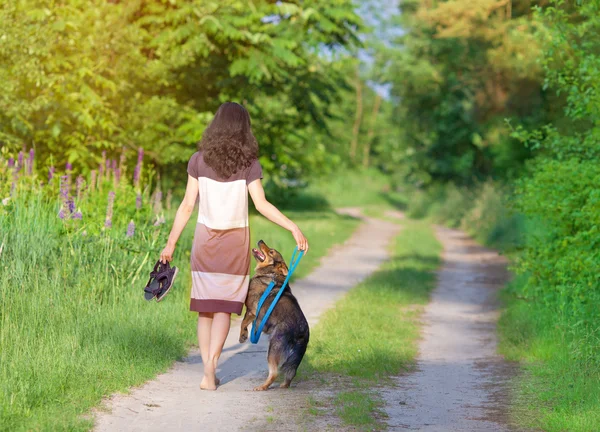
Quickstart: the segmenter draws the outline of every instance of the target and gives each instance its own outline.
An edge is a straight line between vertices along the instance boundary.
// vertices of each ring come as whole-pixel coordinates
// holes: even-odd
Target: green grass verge
[[[344,384],[344,391],[337,394],[334,399],[337,413],[346,424],[370,430],[379,426],[376,417],[381,401],[376,392],[370,390],[371,386],[410,368],[414,364],[419,334],[418,319],[424,305],[428,302],[430,292],[435,284],[434,270],[438,267],[441,246],[437,241],[431,228],[423,222],[404,221],[404,228],[393,243],[391,260],[383,265],[377,272],[353,289],[322,317],[311,333],[311,341],[306,359],[302,364],[301,373],[311,379],[323,379],[330,374],[349,378],[349,383]],[[313,400],[309,402],[309,412],[317,413],[319,401]]]
[[[391,191],[389,177],[374,168],[366,170],[341,170],[328,177],[317,179],[312,183],[303,194],[307,196],[321,197],[323,201],[335,208],[348,207],[360,207],[368,211],[375,212],[393,208],[403,208],[406,203],[404,197],[398,193]]]
[[[143,301],[142,289],[156,252],[162,245],[165,234],[136,232],[137,246],[116,237],[100,236],[91,242],[79,233],[66,235],[53,207],[38,200],[16,202],[13,214],[0,215],[0,232],[5,246],[1,257],[4,270],[0,272],[0,379],[0,431],[42,430],[89,430],[93,420],[81,418],[105,396],[142,383],[168,368],[174,360],[183,357],[195,340],[195,314],[188,312],[190,283],[189,257],[193,226],[191,221],[177,248],[174,261],[181,269],[175,288],[161,304]],[[359,222],[326,211],[316,212],[297,212],[289,214],[301,227],[311,242],[311,250],[299,270],[299,275],[307,274],[329,248],[350,236]],[[251,216],[253,240],[261,238],[287,255],[293,251],[292,236],[257,216]]]
[[[586,432],[600,430],[600,369],[596,359],[597,349],[600,344],[600,326],[597,322],[595,328],[579,326],[575,327],[564,324],[559,310],[552,310],[533,302],[528,302],[506,295],[507,308],[499,322],[500,350],[508,359],[521,362],[522,372],[513,381],[511,413],[513,420],[521,426],[551,432],[557,431]],[[525,277],[518,277],[511,284],[525,284]]]

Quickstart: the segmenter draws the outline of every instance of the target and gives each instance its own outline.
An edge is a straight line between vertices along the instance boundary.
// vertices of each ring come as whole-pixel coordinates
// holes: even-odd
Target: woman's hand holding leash
[[[301,231],[296,225],[292,230],[292,234],[297,244],[298,249],[302,251],[306,254],[308,251],[309,247],[308,242],[306,238]]]

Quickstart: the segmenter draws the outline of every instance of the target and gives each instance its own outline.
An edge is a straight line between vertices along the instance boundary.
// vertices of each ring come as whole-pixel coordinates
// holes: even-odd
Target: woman
[[[258,144],[252,132],[249,113],[242,105],[228,102],[221,105],[211,123],[204,133],[197,152],[191,158],[188,165],[188,182],[185,196],[179,208],[166,246],[161,254],[162,262],[171,261],[176,244],[194,208],[196,200],[199,195],[199,211],[191,257],[192,285],[190,310],[199,313],[198,328],[198,338],[204,369],[204,376],[200,385],[201,389],[215,390],[219,382],[215,375],[220,355],[230,327],[230,313],[241,313],[248,289],[250,261],[250,236],[248,224],[248,191],[257,210],[270,220],[291,232],[300,250],[308,251],[308,242],[298,227],[266,200],[261,181],[262,171],[258,158]]]

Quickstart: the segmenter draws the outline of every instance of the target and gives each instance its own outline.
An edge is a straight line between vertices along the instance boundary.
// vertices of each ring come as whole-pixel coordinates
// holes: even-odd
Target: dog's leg
[[[248,325],[254,320],[255,316],[246,309],[246,312],[241,325],[239,341],[240,343],[244,343],[248,338]]]
[[[271,342],[269,347],[268,360],[269,374],[265,382],[260,386],[253,389],[256,391],[264,391],[268,389],[278,376],[278,371],[280,359],[280,351],[277,346],[273,346],[273,342]]]

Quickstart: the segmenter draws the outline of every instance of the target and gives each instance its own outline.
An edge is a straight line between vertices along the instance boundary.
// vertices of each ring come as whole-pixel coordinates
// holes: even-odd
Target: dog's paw
[[[268,390],[269,386],[262,385],[257,387],[256,387],[252,390],[257,391],[264,391]]]
[[[241,333],[239,339],[239,343],[243,343],[247,341],[248,337],[248,333],[246,332],[242,334]]]

